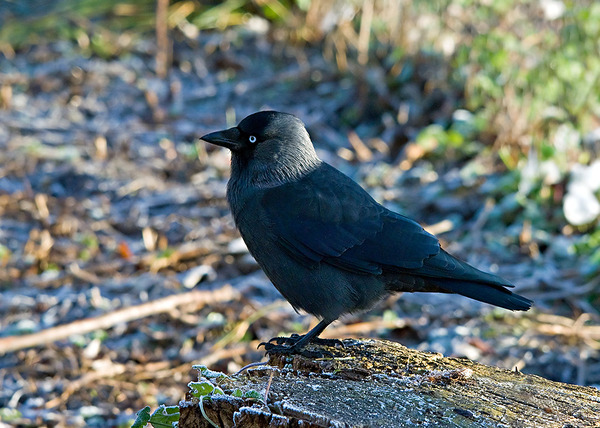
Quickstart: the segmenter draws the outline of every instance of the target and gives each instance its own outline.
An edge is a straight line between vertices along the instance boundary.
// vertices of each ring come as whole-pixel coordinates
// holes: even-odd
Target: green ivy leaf
[[[224,373],[208,369],[207,366],[203,365],[193,365],[192,368],[198,371],[200,375],[200,376],[204,377],[208,379],[224,378],[228,377]]]
[[[136,414],[136,418],[131,428],[144,428],[148,423],[150,419],[150,406],[147,406],[137,412]]]
[[[243,395],[243,398],[246,398],[260,400],[262,401],[263,396],[258,392],[255,390],[248,390],[250,391],[246,391]]]
[[[171,428],[175,427],[178,422],[180,417],[179,408],[176,406],[170,406],[160,405],[156,410],[151,416],[149,422],[155,428]]]
[[[199,398],[200,397],[210,395],[215,389],[214,385],[207,381],[203,381],[201,382],[189,382],[188,385],[191,391],[192,396]]]

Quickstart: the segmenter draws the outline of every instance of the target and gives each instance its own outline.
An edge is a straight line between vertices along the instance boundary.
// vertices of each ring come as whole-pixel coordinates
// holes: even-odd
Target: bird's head
[[[296,178],[313,169],[321,162],[317,156],[310,138],[302,121],[293,115],[274,111],[262,111],[250,115],[245,118],[235,127],[205,135],[201,139],[207,142],[228,148],[232,153],[232,177],[235,173],[242,174],[247,174],[249,178],[257,184],[268,185],[275,185],[279,182]]]

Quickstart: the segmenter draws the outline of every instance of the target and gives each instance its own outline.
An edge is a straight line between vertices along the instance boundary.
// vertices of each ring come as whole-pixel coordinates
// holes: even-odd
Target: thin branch
[[[12,336],[0,338],[0,354],[53,342],[63,339],[76,334],[83,334],[98,330],[107,329],[117,324],[147,317],[156,314],[168,312],[180,306],[196,305],[203,306],[220,302],[235,300],[239,298],[239,292],[228,284],[219,289],[209,291],[195,290],[185,293],[170,296],[146,303],[117,310],[97,317],[80,320],[65,325],[49,328],[35,333],[19,336]]]

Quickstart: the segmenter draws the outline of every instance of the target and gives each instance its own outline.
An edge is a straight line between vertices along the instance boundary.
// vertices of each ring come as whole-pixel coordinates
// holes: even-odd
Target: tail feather
[[[514,293],[502,286],[486,283],[481,283],[457,280],[453,279],[435,279],[431,278],[427,281],[445,291],[458,294],[483,302],[511,310],[527,311],[532,305],[532,301],[524,297]]]

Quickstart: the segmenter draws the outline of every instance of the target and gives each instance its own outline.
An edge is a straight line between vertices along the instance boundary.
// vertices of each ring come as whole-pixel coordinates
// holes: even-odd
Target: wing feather
[[[319,168],[298,181],[272,188],[265,192],[261,202],[282,248],[296,259],[311,267],[322,261],[353,272],[379,274],[386,267],[413,269],[422,267],[425,260],[439,253],[440,249],[438,240],[427,232],[415,221],[389,211],[378,203],[354,181],[327,164],[323,164]]]

